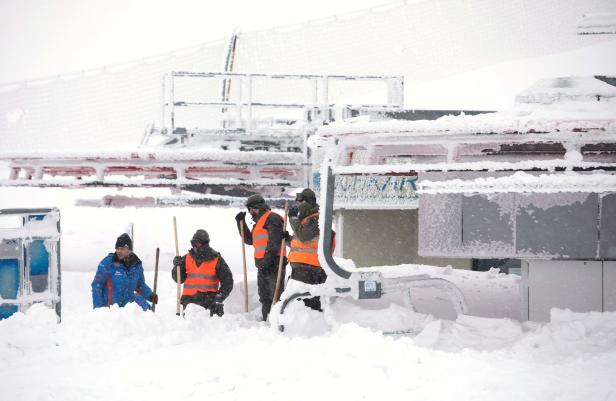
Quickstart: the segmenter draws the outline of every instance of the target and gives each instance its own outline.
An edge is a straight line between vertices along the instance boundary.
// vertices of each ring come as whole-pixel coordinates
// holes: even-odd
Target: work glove
[[[290,242],[292,237],[288,231],[283,231],[282,236],[283,240],[284,238],[287,243],[289,243]]]
[[[224,311],[223,302],[219,298],[215,298],[214,302],[210,305],[209,309],[210,311],[210,317],[213,317],[214,315],[215,314],[221,317],[224,315]]]
[[[176,266],[180,266],[182,263],[182,257],[180,256],[175,256],[173,260],[173,265]]]
[[[148,299],[151,303],[156,304],[158,303],[158,295],[156,293],[152,293]]]
[[[239,223],[245,220],[246,212],[244,211],[240,211],[242,212],[237,213],[235,217],[235,220]]]
[[[289,208],[288,212],[288,216],[291,217],[297,217],[299,213],[299,209],[297,206],[293,206]]]

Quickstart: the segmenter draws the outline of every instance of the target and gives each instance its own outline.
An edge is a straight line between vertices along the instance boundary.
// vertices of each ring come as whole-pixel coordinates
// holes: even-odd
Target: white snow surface
[[[536,193],[579,192],[592,192],[603,193],[616,191],[616,174],[596,172],[588,174],[583,174],[572,172],[534,175],[519,171],[509,176],[503,177],[493,177],[477,178],[473,180],[462,180],[458,179],[445,181],[421,181],[419,192],[427,194],[444,193],[488,193],[503,192]]]
[[[615,399],[616,387],[612,379],[616,371],[616,313],[577,313],[553,309],[550,324],[522,324],[514,320],[462,316],[453,321],[437,319],[393,306],[381,311],[364,311],[342,299],[337,306],[338,324],[330,328],[319,313],[304,311],[295,320],[311,335],[305,336],[279,333],[265,323],[255,321],[254,314],[228,313],[218,320],[199,308],[189,308],[184,319],[174,316],[172,301],[174,289],[169,280],[161,280],[161,304],[156,313],[145,313],[133,304],[123,308],[90,310],[89,284],[92,274],[73,272],[64,274],[63,321],[57,325],[53,311],[37,305],[0,323],[0,374],[3,378],[2,399],[21,400],[119,400],[134,399],[167,400],[171,399],[194,400],[212,397],[222,400],[245,400],[384,399],[391,400],[424,399],[566,400]],[[386,336],[365,326],[367,321],[403,319],[413,331],[408,335]]]
[[[288,308],[285,334],[256,319],[259,311],[251,251],[248,247],[250,313],[242,313],[240,243],[233,219],[236,209],[211,208],[127,209],[78,208],[71,205],[77,197],[89,197],[104,190],[66,190],[23,188],[0,188],[0,208],[52,205],[60,206],[62,233],[62,323],[57,325],[54,312],[39,304],[0,322],[0,400],[200,400],[208,398],[219,400],[347,400],[368,399],[391,400],[479,400],[616,400],[616,313],[575,313],[564,310],[552,310],[550,323],[522,323],[515,319],[519,298],[518,278],[493,271],[482,273],[456,270],[448,267],[414,266],[373,267],[389,277],[411,274],[428,274],[453,281],[463,292],[473,315],[439,319],[439,293],[415,293],[416,313],[395,300],[361,301],[337,297],[323,314],[309,311],[298,301]],[[184,319],[175,316],[175,283],[168,277],[173,251],[172,215],[178,216],[181,250],[186,251],[189,238],[197,227],[208,229],[213,246],[223,254],[234,274],[236,284],[222,318],[210,318],[208,312],[189,306]],[[131,220],[135,225],[135,250],[146,266],[146,281],[152,285],[155,246],[161,247],[161,268],[158,284],[160,300],[156,313],[143,312],[135,305],[91,310],[90,283],[99,260],[111,249],[116,238]]]

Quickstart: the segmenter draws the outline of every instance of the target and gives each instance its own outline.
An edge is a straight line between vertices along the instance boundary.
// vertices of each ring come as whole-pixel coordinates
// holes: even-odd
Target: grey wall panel
[[[606,311],[616,312],[616,261],[603,261],[603,310]]]
[[[423,256],[445,256],[460,253],[462,242],[462,228],[461,195],[457,194],[447,194],[431,195],[425,194],[419,197],[419,254]]]
[[[597,255],[597,245],[599,234],[597,222],[598,212],[598,195],[581,193],[541,194],[521,194],[517,195],[518,203],[518,212],[516,224],[516,239],[517,253],[522,256],[548,256],[562,258],[585,259],[595,259]]]
[[[602,292],[602,262],[598,261],[529,261],[528,290],[529,320],[538,321],[549,321],[551,307],[567,309],[577,312],[601,311],[603,306]]]
[[[601,230],[600,241],[600,258],[609,258],[616,259],[616,193],[608,194],[601,197],[601,213],[600,226]]]
[[[495,194],[490,196],[482,195],[463,195],[461,199],[462,205],[462,244],[464,248],[471,248],[476,256],[489,255],[514,254],[514,233],[515,199],[513,194]]]
[[[448,256],[478,258],[556,259],[584,259],[595,260],[616,258],[616,194],[605,194],[575,192],[561,193],[516,193],[476,194],[421,194],[419,200],[419,254],[425,256]]]

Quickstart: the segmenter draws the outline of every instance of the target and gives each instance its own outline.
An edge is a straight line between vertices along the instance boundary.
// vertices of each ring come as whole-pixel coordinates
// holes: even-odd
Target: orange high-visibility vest
[[[318,257],[318,249],[319,235],[311,241],[303,242],[298,239],[294,238],[291,241],[291,249],[289,253],[288,259],[290,263],[301,263],[317,267],[321,267]],[[302,225],[311,218],[318,218],[320,213],[315,213],[304,218],[299,224]],[[335,236],[335,232],[332,232],[332,255],[336,245]]]
[[[254,255],[255,259],[262,259],[265,257],[265,253],[267,245],[269,239],[269,235],[268,231],[263,227],[269,215],[273,213],[268,210],[261,216],[255,225],[252,231],[252,238],[254,250]],[[286,256],[286,249],[279,249],[276,256],[280,256],[282,251]],[[280,219],[281,217],[274,213]]]
[[[198,267],[195,261],[191,254],[187,254],[185,259],[186,265],[186,271],[187,277],[184,283],[182,295],[194,295],[198,292],[218,292],[220,282],[216,274],[216,266],[219,260],[219,256],[211,260],[202,262]]]

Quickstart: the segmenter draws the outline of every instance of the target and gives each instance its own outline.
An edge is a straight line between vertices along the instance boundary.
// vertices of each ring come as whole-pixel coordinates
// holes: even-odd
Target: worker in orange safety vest
[[[191,248],[185,256],[176,256],[173,261],[174,266],[171,271],[173,280],[177,282],[177,266],[180,266],[180,282],[184,284],[180,301],[184,309],[188,304],[193,303],[210,310],[210,316],[217,315],[221,317],[224,313],[223,302],[229,295],[233,287],[233,276],[227,264],[220,253],[211,248],[209,234],[204,229],[198,229],[191,239]]]
[[[259,299],[262,306],[261,310],[263,321],[267,320],[272,305],[276,283],[279,261],[282,252],[283,260],[281,277],[285,278],[285,268],[287,263],[286,254],[286,249],[281,249],[283,233],[283,218],[272,211],[261,195],[256,194],[247,198],[245,205],[255,224],[250,231],[245,220],[246,212],[241,211],[235,216],[239,232],[242,224],[245,244],[254,246],[254,255],[255,265],[258,269],[257,280]],[[284,283],[280,282],[279,294],[284,291]]]
[[[283,234],[288,241],[290,248],[288,259],[292,269],[291,278],[308,284],[321,284],[325,282],[327,278],[326,273],[320,265],[318,257],[318,247],[320,232],[318,223],[319,217],[319,206],[316,201],[316,195],[311,189],[307,188],[296,195],[296,200],[299,204],[290,208],[288,213],[290,225],[294,233],[292,237],[286,232]],[[304,304],[308,307],[315,310],[322,311],[321,306],[320,297],[316,297],[303,299]],[[335,246],[335,232],[332,241],[332,253]]]

